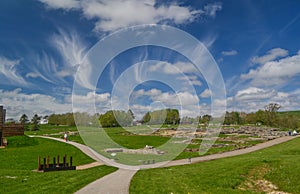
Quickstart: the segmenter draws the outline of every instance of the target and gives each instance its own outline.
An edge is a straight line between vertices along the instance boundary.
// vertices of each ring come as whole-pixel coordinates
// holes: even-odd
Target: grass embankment
[[[73,156],[73,165],[80,165],[89,163],[94,161],[92,159],[85,155],[79,150],[71,145],[46,139],[38,138],[30,138],[25,136],[8,137],[9,146],[4,149],[0,149],[1,162],[0,163],[0,193],[72,193],[76,191],[91,182],[99,178],[116,170],[116,169],[112,167],[102,166],[80,171],[65,171],[42,173],[32,171],[37,168],[37,158],[39,154],[42,157],[55,157],[58,155],[62,156],[66,154],[69,161],[69,156]]]
[[[239,156],[196,164],[157,169],[141,170],[133,177],[130,188],[130,193],[190,193],[190,194],[199,193],[262,193],[266,192],[263,187],[269,187],[258,183],[269,181],[279,188],[276,190],[285,191],[291,193],[300,193],[299,175],[300,169],[300,138],[259,151],[252,153]],[[260,172],[256,176],[255,172]]]

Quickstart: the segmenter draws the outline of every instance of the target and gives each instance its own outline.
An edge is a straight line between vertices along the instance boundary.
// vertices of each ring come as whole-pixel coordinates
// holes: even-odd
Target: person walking
[[[68,136],[67,132],[65,132],[64,137],[65,142],[69,141],[68,140]]]

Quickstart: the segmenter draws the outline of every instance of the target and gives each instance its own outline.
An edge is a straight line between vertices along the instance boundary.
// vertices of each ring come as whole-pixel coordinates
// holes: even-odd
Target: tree
[[[278,111],[281,107],[279,104],[275,103],[271,103],[267,105],[266,104],[265,109],[268,113],[269,112],[277,113]]]
[[[40,117],[36,114],[35,114],[32,119],[31,122],[32,126],[31,130],[34,131],[40,130],[39,129],[39,122],[41,118],[42,117]]]
[[[128,115],[129,113],[129,116],[133,119],[131,120],[135,119],[135,118],[134,114],[131,109],[129,109],[127,113]]]
[[[274,126],[276,122],[277,116],[278,115],[276,115],[278,111],[281,107],[279,104],[275,103],[272,103],[268,104],[266,107],[265,105],[265,110],[267,118],[267,122],[266,124],[270,126]]]
[[[151,118],[150,112],[148,112],[143,116],[142,121],[143,125],[144,124],[149,122]]]
[[[108,111],[104,114],[99,116],[99,121],[102,127],[117,127],[124,126],[122,127],[129,126],[132,124],[133,120],[131,113],[128,110],[128,112],[117,110],[111,110],[109,111]]]
[[[180,123],[180,119],[179,112],[177,109],[164,109],[160,110],[157,110],[152,112],[148,112],[144,115],[142,119],[142,123],[153,124],[175,124],[175,125]]]
[[[29,121],[28,118],[29,117],[25,114],[23,114],[20,118],[20,120],[19,118],[20,123],[24,125],[25,124]]]

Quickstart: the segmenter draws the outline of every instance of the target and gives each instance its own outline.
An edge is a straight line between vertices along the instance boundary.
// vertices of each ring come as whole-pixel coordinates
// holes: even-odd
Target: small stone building
[[[24,135],[24,126],[21,124],[12,124],[6,125],[5,122],[6,110],[2,107],[4,106],[0,106],[0,146],[2,146],[5,142],[5,137],[21,135]]]

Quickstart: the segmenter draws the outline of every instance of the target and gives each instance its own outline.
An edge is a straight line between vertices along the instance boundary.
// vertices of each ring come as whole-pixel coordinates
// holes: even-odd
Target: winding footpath
[[[168,167],[172,166],[185,165],[193,163],[203,162],[212,160],[240,155],[256,151],[279,144],[293,139],[299,136],[285,136],[279,138],[262,143],[243,149],[236,150],[227,152],[204,156],[196,157],[191,159],[189,162],[188,159],[184,159],[171,161],[167,163],[157,163],[153,165],[150,165],[134,167],[131,169],[126,168],[122,168],[122,165],[118,165],[119,169],[113,173],[105,176],[89,184],[75,193],[78,194],[83,194],[87,193],[91,194],[95,193],[99,194],[128,194],[131,180],[134,175],[138,170],[138,169],[149,168]],[[97,161],[97,162],[91,164],[87,164],[85,168],[91,167],[102,164],[111,165],[111,162],[102,156],[91,149],[87,146],[74,142],[69,141],[65,142],[72,145],[78,148],[84,153],[90,157]],[[59,141],[64,142],[62,139],[44,136],[30,136],[33,137],[39,137],[51,139]]]

